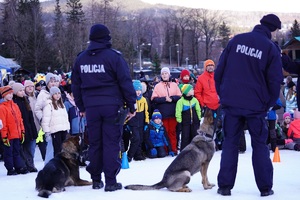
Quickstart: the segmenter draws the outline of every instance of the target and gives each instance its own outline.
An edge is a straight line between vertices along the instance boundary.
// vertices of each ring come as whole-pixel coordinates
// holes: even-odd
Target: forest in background
[[[60,69],[64,71],[70,71],[77,54],[86,48],[88,44],[88,34],[90,26],[96,23],[102,23],[108,26],[111,31],[113,48],[120,50],[128,63],[131,70],[138,68],[140,64],[140,58],[144,61],[151,61],[154,68],[158,69],[162,65],[180,66],[193,65],[198,65],[207,58],[217,61],[223,49],[231,37],[239,33],[251,30],[255,24],[258,24],[261,17],[268,13],[262,12],[251,12],[221,11],[201,9],[193,9],[175,6],[157,5],[148,4],[138,0],[55,0],[43,2],[36,0],[4,0],[0,7],[2,15],[0,21],[0,54],[5,57],[15,58],[22,67],[33,72],[44,72],[50,69]],[[298,34],[297,30],[300,13],[274,13],[279,16],[283,24],[282,30],[277,34],[276,39],[281,46],[292,37]],[[290,30],[294,27],[294,31]]]

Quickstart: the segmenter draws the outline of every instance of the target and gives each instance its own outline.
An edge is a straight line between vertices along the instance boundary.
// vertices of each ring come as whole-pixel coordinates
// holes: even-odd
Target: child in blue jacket
[[[144,137],[147,150],[147,156],[150,158],[161,158],[167,156],[168,154],[172,156],[172,158],[175,154],[173,153],[171,149],[171,145],[165,128],[162,123],[162,116],[158,109],[155,109],[152,115],[152,119],[151,119],[149,124],[145,128],[145,133]],[[168,148],[168,152],[167,154],[167,150]]]

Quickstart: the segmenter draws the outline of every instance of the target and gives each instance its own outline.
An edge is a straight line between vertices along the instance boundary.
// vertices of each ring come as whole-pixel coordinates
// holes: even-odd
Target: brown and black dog
[[[198,172],[200,172],[202,176],[202,182],[204,189],[210,189],[215,186],[208,181],[207,172],[209,164],[214,154],[215,150],[215,143],[212,138],[213,137],[214,127],[212,112],[209,111],[204,114],[204,120],[200,127],[198,131],[198,135],[194,137],[191,143],[183,149],[177,157],[173,161],[166,170],[163,177],[161,181],[155,184],[150,186],[144,185],[131,185],[125,186],[125,189],[138,190],[153,190],[160,189],[165,187],[171,191],[178,192],[191,192],[191,190],[187,185],[190,181],[191,176]]]
[[[63,142],[62,147],[62,151],[47,163],[41,171],[39,171],[36,180],[36,190],[39,191],[38,196],[42,197],[47,198],[52,194],[50,193],[65,191],[65,186],[72,186],[70,185],[78,186],[91,185],[92,183],[88,181],[80,179],[79,172],[79,160],[78,160],[80,149],[80,136],[71,136]]]

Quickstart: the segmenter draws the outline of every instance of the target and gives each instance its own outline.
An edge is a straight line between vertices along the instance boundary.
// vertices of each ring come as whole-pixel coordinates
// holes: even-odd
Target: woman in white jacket
[[[50,88],[50,92],[51,100],[47,100],[46,105],[43,110],[43,115],[42,122],[41,124],[46,136],[47,141],[47,137],[51,136],[54,150],[54,156],[61,152],[62,144],[63,142],[66,138],[67,132],[70,128],[70,124],[68,119],[68,115],[64,105],[61,98],[61,93],[59,88],[54,86]]]
[[[34,111],[39,123],[41,123],[43,116],[43,110],[46,104],[47,100],[49,100],[51,99],[50,92],[51,87],[55,86],[55,75],[52,73],[47,73],[46,78],[46,86],[42,88],[37,97],[36,104],[35,102],[35,107]],[[53,150],[52,139],[51,137],[47,137],[46,139],[45,137],[47,144],[46,149],[46,153],[44,161],[44,164],[47,164],[49,160],[51,160],[53,157]]]

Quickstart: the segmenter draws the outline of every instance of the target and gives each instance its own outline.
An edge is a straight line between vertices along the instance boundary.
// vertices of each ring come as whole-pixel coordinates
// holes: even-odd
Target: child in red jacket
[[[12,100],[13,94],[13,89],[9,86],[5,86],[0,88],[0,92],[3,98],[4,102],[0,104],[0,119],[2,120],[3,126],[1,130],[1,136],[4,146],[4,151],[3,156],[4,160],[4,164],[7,170],[7,175],[11,175],[24,174],[28,173],[28,171],[23,160],[20,155],[21,143],[24,142],[24,127],[23,122],[20,111],[18,107]]]

